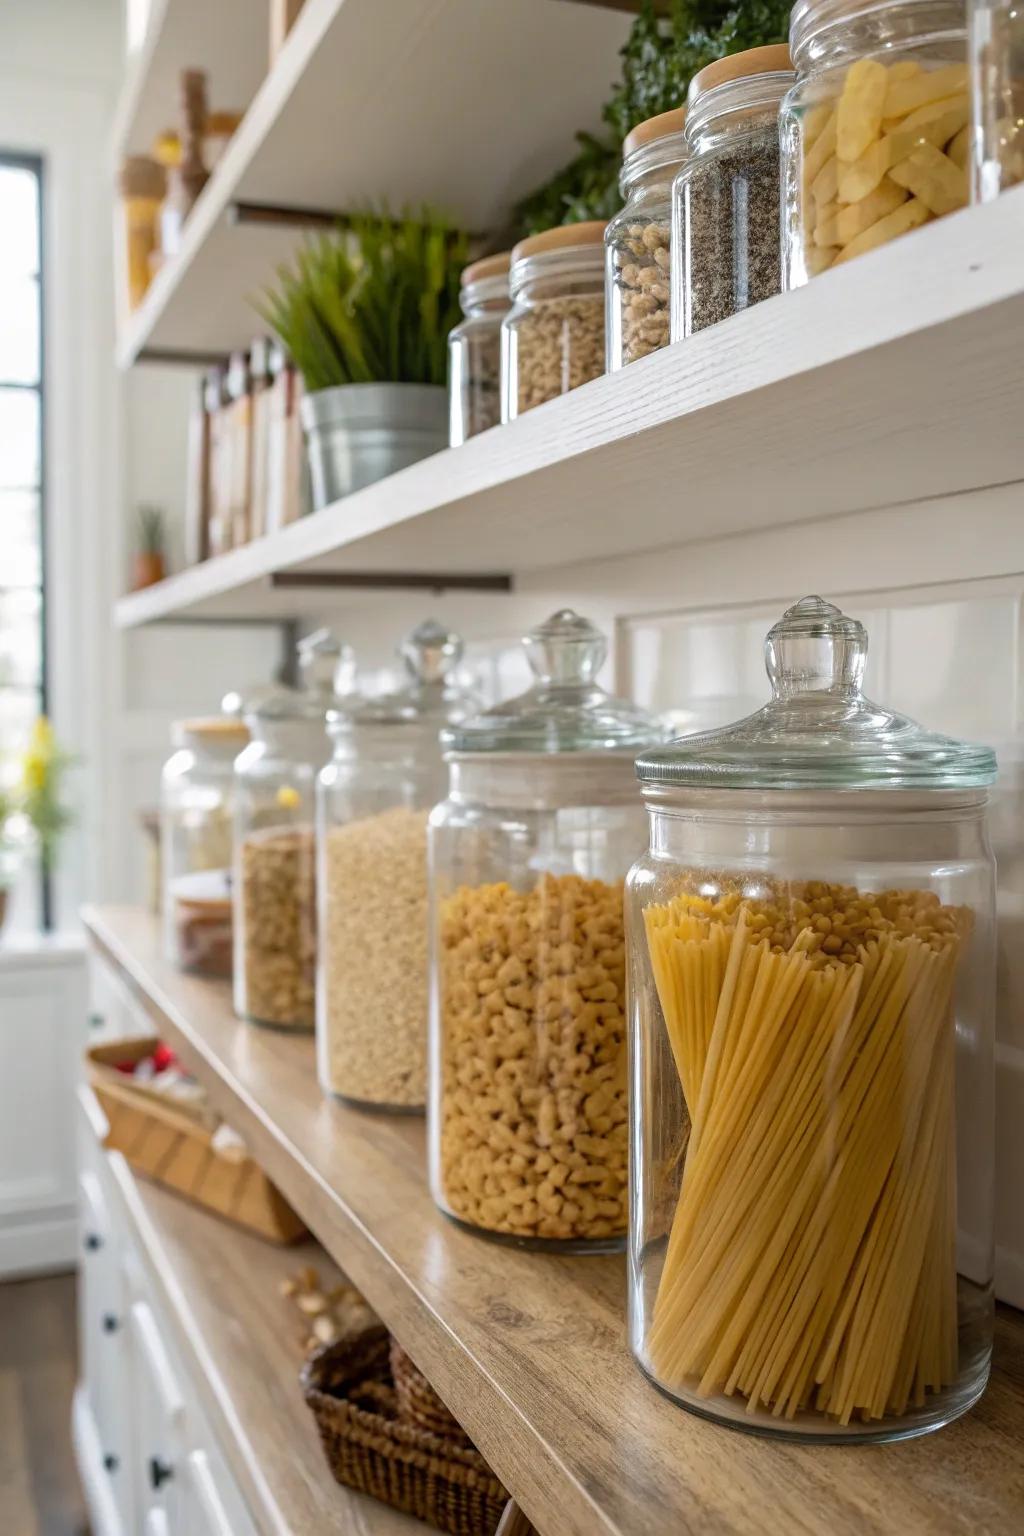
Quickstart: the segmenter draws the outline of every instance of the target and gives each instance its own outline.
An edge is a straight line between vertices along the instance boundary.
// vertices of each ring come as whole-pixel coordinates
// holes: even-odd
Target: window
[[[43,343],[41,257],[41,163],[37,158],[0,153],[0,384],[0,762],[22,751],[35,718],[47,705],[45,623],[43,412]],[[49,894],[36,869],[29,869],[16,890],[16,911],[20,927],[50,926]]]

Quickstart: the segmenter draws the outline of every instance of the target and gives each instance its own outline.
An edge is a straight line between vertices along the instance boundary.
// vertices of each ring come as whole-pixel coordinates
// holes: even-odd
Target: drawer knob
[[[113,1334],[120,1328],[120,1321],[116,1314],[108,1312],[102,1315],[102,1327],[104,1332],[108,1334]]]
[[[89,1013],[88,1018],[88,1025],[89,1029],[96,1030],[103,1028],[106,1022],[105,1017],[101,1012],[94,1011]]]
[[[149,1476],[152,1489],[156,1491],[167,1481],[173,1478],[174,1472],[173,1467],[162,1461],[158,1456],[150,1457],[149,1466]]]
[[[84,1247],[87,1252],[94,1252],[98,1250],[102,1247],[102,1238],[97,1232],[87,1232],[84,1237]]]
[[[106,1453],[103,1458],[103,1465],[106,1471],[111,1474],[115,1473],[118,1469],[119,1465],[119,1459],[114,1453]]]

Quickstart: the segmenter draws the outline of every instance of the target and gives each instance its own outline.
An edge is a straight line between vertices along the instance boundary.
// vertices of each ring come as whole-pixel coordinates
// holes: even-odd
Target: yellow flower
[[[39,716],[34,723],[29,743],[22,759],[22,777],[25,790],[30,793],[40,793],[46,786],[55,755],[56,747],[52,725],[45,716]]]
[[[52,725],[46,716],[38,716],[34,723],[30,744],[27,755],[37,756],[48,761],[53,757],[55,749],[55,739]]]
[[[23,783],[26,791],[38,793],[44,789],[48,778],[49,764],[48,760],[32,752],[26,752],[23,761]]]

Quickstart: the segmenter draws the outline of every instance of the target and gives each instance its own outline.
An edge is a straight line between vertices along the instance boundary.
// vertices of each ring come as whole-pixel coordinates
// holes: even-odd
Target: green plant
[[[468,254],[468,236],[426,209],[419,218],[361,214],[301,248],[293,264],[278,267],[276,287],[255,304],[260,314],[280,338],[311,392],[342,384],[382,382],[445,384],[447,365],[447,333],[459,321],[459,276]]]
[[[156,506],[143,504],[138,508],[138,545],[140,552],[146,555],[159,555],[164,552],[165,540],[164,510]]]
[[[641,121],[684,104],[689,80],[703,65],[728,54],[767,43],[786,41],[791,0],[753,0],[731,5],[718,0],[673,0],[666,15],[658,17],[652,0],[644,0],[621,53],[624,66],[601,115],[608,132],[599,136],[578,133],[579,154],[548,182],[525,198],[515,209],[515,223],[527,234],[562,223],[610,217],[620,205],[618,186],[622,139]]]

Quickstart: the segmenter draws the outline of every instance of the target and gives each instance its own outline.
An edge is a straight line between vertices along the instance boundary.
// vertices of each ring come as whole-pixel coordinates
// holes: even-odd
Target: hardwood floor
[[[88,1530],[85,1508],[74,1465],[70,1437],[70,1415],[77,1360],[75,1276],[63,1275],[0,1284],[0,1531],[5,1536],[78,1536]]]

